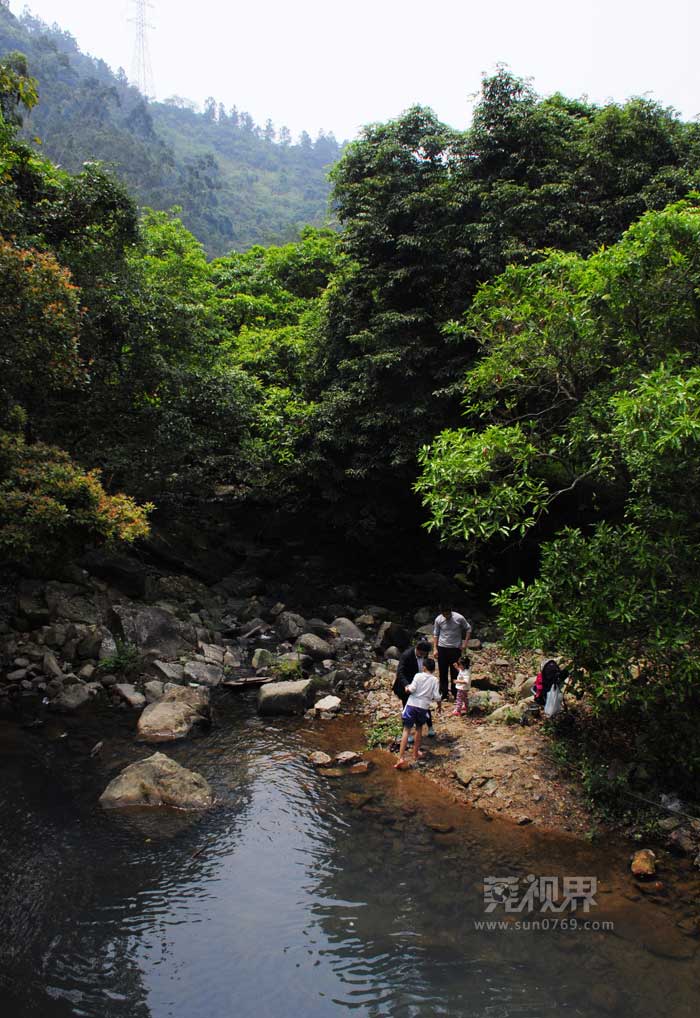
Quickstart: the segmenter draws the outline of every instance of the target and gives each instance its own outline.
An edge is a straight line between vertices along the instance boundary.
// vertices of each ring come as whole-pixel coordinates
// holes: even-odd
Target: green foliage
[[[431,514],[431,525],[449,540],[461,539],[474,559],[498,551],[493,539],[526,537],[540,557],[536,578],[501,591],[495,598],[509,647],[553,646],[573,662],[575,686],[591,696],[594,708],[667,734],[690,727],[700,705],[700,645],[697,639],[700,591],[694,564],[700,551],[700,445],[698,336],[700,332],[700,208],[691,200],[645,216],[614,246],[586,259],[553,253],[540,265],[509,270],[479,293],[464,327],[481,342],[483,357],[465,379],[464,404],[470,427],[443,435],[422,454],[423,473],[418,487]],[[700,740],[692,734],[684,746],[684,773],[700,771]]]
[[[96,471],[85,472],[75,465],[67,454],[56,448],[38,443],[28,445],[21,436],[0,430],[0,557],[14,564],[29,562],[41,566],[79,553],[87,543],[104,543],[131,542],[148,533],[147,516],[150,506],[140,507],[129,497],[122,495],[106,495]]]
[[[300,661],[290,661],[276,661],[270,670],[275,676],[281,680],[295,680],[303,678],[303,673]]]
[[[0,425],[10,408],[18,399],[28,410],[42,400],[47,386],[63,388],[78,384],[83,371],[78,356],[78,336],[80,325],[80,313],[77,289],[71,282],[70,274],[60,266],[52,254],[18,247],[0,237],[0,396],[4,397],[0,409]]]
[[[1,122],[12,127],[22,127],[23,119],[20,107],[29,112],[38,102],[37,81],[29,76],[26,57],[21,52],[10,52],[0,63],[0,114]]]
[[[115,638],[116,648],[115,653],[106,657],[100,661],[100,671],[105,674],[114,673],[126,676],[136,673],[141,661],[141,655],[137,646],[128,640],[123,640]]]
[[[367,732],[367,745],[369,750],[386,747],[401,738],[402,730],[402,723],[400,717],[378,720]]]

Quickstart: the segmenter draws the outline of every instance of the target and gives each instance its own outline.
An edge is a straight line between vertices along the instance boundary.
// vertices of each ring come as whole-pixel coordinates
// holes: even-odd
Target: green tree
[[[540,557],[535,579],[505,589],[495,598],[510,645],[555,648],[573,660],[577,685],[591,693],[598,710],[617,710],[637,719],[653,743],[652,724],[666,734],[677,723],[685,733],[700,707],[700,645],[697,640],[700,593],[694,563],[700,550],[700,358],[697,351],[700,332],[700,206],[691,200],[644,216],[617,244],[588,258],[554,253],[537,266],[512,268],[480,291],[464,327],[482,344],[482,358],[464,379],[466,428],[445,432],[420,454],[423,472],[417,486],[429,514],[429,526],[449,542],[461,542],[473,560],[491,559],[515,540]],[[695,735],[686,753],[687,774],[700,767],[700,741]]]

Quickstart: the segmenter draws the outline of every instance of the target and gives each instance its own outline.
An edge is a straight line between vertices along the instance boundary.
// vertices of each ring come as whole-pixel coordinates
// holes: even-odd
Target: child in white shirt
[[[456,697],[455,708],[453,712],[453,716],[467,716],[469,707],[468,700],[468,694],[471,686],[470,665],[470,659],[465,656],[458,660],[457,664],[459,669],[455,684],[456,686]]]
[[[415,737],[413,753],[415,762],[424,755],[420,750],[422,727],[430,722],[430,704],[435,701],[438,703],[438,711],[441,698],[438,681],[434,675],[435,661],[427,657],[423,663],[423,671],[416,673],[411,683],[406,686],[406,691],[410,694],[402,714],[403,731],[396,769],[404,769],[408,766],[405,756],[410,731],[415,728]]]

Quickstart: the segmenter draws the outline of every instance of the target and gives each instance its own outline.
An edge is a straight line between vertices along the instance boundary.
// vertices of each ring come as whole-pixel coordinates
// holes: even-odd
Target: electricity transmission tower
[[[136,26],[134,50],[132,65],[132,81],[146,98],[155,98],[155,89],[148,42],[148,30],[154,27],[147,20],[147,8],[153,8],[153,4],[148,0],[132,0],[136,15],[128,20]]]

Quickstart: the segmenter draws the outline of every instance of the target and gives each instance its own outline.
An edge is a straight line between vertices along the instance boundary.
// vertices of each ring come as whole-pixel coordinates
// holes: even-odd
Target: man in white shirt
[[[472,628],[471,624],[464,616],[447,608],[443,608],[434,621],[433,635],[434,651],[437,658],[440,678],[440,690],[442,698],[447,700],[449,692],[449,684],[452,688],[452,695],[456,696],[456,681],[458,670],[456,663],[466,648]]]
[[[411,730],[415,728],[415,737],[413,754],[415,762],[424,755],[420,750],[422,727],[429,723],[431,703],[438,701],[438,710],[441,697],[437,680],[434,675],[435,663],[432,659],[425,658],[423,662],[423,671],[416,673],[411,683],[405,687],[409,697],[402,713],[403,732],[396,769],[405,769],[408,765],[405,755]]]

